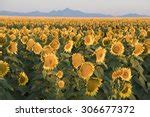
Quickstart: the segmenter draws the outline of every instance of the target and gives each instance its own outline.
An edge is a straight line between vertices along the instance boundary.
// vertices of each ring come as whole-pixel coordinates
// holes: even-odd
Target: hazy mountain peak
[[[68,8],[66,8],[62,11],[72,11],[72,9]]]
[[[86,13],[79,10],[75,10],[68,8],[66,8],[62,10],[53,10],[50,12],[46,12],[34,11],[26,13],[17,12],[5,11],[6,10],[0,11],[0,15],[5,16],[45,16],[50,17],[54,16],[67,17],[112,17],[112,15],[109,15],[97,13]],[[120,17],[149,17],[145,15],[141,15],[134,13],[130,13],[128,14],[127,14],[119,16]]]

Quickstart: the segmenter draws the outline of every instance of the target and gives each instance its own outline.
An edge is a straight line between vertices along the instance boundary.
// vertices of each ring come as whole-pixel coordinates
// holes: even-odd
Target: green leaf
[[[144,70],[140,64],[139,61],[135,60],[136,59],[131,59],[130,61],[132,65],[132,66],[140,75],[144,80],[145,81],[147,81],[143,74]]]
[[[129,98],[131,100],[136,100],[136,98],[132,93]]]
[[[5,91],[5,95],[7,100],[13,100],[14,99],[12,95],[7,91]]]
[[[75,48],[79,48],[81,45],[83,41],[83,39],[81,39],[75,43]]]
[[[8,83],[6,79],[0,79],[0,85],[6,89],[9,89],[10,91],[14,91],[13,87],[9,84]]]
[[[139,56],[136,58],[142,62],[144,62],[143,58]]]
[[[101,66],[97,66],[95,69],[94,73],[96,77],[101,78],[105,77],[104,76],[104,71],[102,67]]]
[[[149,91],[150,89],[150,82],[147,83],[148,89]]]
[[[138,76],[140,77],[135,77],[134,80],[142,87],[143,87],[144,90],[147,94],[148,92],[148,90],[144,79],[142,78],[144,77]]]
[[[67,58],[71,57],[71,55],[67,53],[61,53],[61,57],[63,58]]]
[[[44,80],[46,78],[47,74],[48,73],[44,70],[43,69],[42,73]]]

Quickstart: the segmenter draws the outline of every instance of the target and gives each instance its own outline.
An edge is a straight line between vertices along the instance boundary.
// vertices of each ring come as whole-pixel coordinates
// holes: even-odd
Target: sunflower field
[[[148,18],[93,18],[47,18],[35,17],[31,18],[23,17],[0,17],[0,100],[12,100],[66,100],[113,100],[127,99],[131,100],[146,99],[150,99],[150,19]]]

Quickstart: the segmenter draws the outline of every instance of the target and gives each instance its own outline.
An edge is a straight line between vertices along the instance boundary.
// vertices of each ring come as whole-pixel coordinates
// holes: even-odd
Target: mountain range
[[[94,13],[86,13],[78,10],[74,10],[67,8],[66,9],[60,10],[54,10],[50,12],[43,12],[37,11],[29,12],[23,13],[25,12],[20,12],[4,11],[0,11],[0,16],[38,16],[53,17],[57,16],[60,17],[113,17],[113,16],[108,14]],[[129,13],[131,14],[127,14],[118,16],[119,17],[148,17],[150,16],[137,14],[133,13]]]

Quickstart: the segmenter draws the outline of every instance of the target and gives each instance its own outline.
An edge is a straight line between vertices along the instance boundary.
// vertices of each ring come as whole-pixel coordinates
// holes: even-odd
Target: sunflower
[[[17,54],[18,48],[17,49],[18,44],[15,42],[10,41],[10,43],[7,49],[7,52],[11,54]]]
[[[16,39],[16,35],[12,34],[10,35],[9,36],[9,37],[12,41]]]
[[[32,51],[36,54],[40,54],[42,50],[42,46],[38,43],[35,43],[32,49]]]
[[[57,77],[61,79],[63,76],[63,71],[59,70],[56,74]]]
[[[0,78],[2,78],[7,74],[9,70],[9,66],[8,63],[1,60],[0,61]]]
[[[101,35],[95,35],[94,38],[94,43],[95,45],[98,44],[99,40],[101,39]]]
[[[138,39],[134,38],[132,39],[132,43],[129,44],[133,47],[138,43]]]
[[[28,36],[23,36],[21,39],[22,44],[26,44],[27,43],[29,39]]]
[[[80,65],[81,67],[81,64],[85,62],[84,58],[80,53],[76,53],[72,55],[72,65],[75,66],[73,67],[77,69]]]
[[[87,46],[93,45],[94,41],[94,38],[90,35],[86,35],[88,36],[85,36],[84,40],[84,44]]]
[[[140,36],[145,37],[147,36],[147,31],[143,29],[141,29],[140,32]]]
[[[42,35],[41,33],[40,40],[42,41],[46,41],[47,39],[47,35],[43,33]]]
[[[80,33],[76,35],[75,40],[76,42],[80,40],[82,36]]]
[[[131,77],[132,77],[131,74],[131,69],[129,68],[122,68],[123,74],[121,76],[122,79],[126,81],[130,81]]]
[[[56,38],[57,39],[53,39],[51,43],[50,42],[50,46],[55,50],[58,50],[60,46],[59,40]]]
[[[86,95],[91,96],[95,96],[97,93],[99,88],[102,84],[102,80],[100,79],[89,79],[87,83],[86,90]]]
[[[25,72],[20,72],[19,75],[19,80],[18,78],[19,84],[19,85],[23,86],[27,84],[29,79],[28,78],[28,77]]]
[[[145,39],[144,42],[144,44],[148,54],[150,54],[150,39]]]
[[[118,78],[122,78],[121,77],[123,73],[123,72],[122,68],[119,68],[113,72],[112,75],[112,79],[114,80]]]
[[[105,46],[109,45],[111,43],[111,39],[107,37],[106,37],[102,39],[102,45]]]
[[[0,33],[0,39],[7,37],[6,36],[6,34],[2,33]]]
[[[86,35],[93,35],[94,34],[94,30],[90,29],[88,31],[87,29]]]
[[[36,42],[32,39],[29,39],[27,43],[26,42],[27,47],[25,48],[29,51],[33,49],[32,48]]]
[[[45,70],[52,70],[56,67],[58,63],[58,59],[56,55],[52,53],[50,54],[48,54],[43,57],[44,64],[43,67]]]
[[[0,33],[0,46],[3,46],[6,42],[6,37],[5,39],[6,35],[7,34]]]
[[[64,48],[65,52],[69,52],[70,53],[73,47],[74,42],[71,40],[69,40],[67,44],[66,44]]]
[[[135,32],[135,29],[132,25],[132,27],[130,27],[129,31],[133,36]]]
[[[132,55],[137,56],[141,55],[144,51],[145,48],[144,47],[142,43],[136,43],[134,46],[134,50],[132,54]]]
[[[117,38],[112,38],[111,41],[111,43],[116,43],[117,41],[121,41],[121,39]]]
[[[123,32],[120,31],[117,35],[119,39],[122,39],[124,35],[123,36]]]
[[[112,79],[114,80],[118,78],[122,78],[121,79],[126,81],[130,81],[131,77],[132,77],[131,74],[131,69],[129,68],[118,68],[117,70],[112,73]]]
[[[63,80],[59,80],[57,83],[58,87],[62,89],[63,87],[64,89],[65,83]]]
[[[88,79],[92,76],[95,69],[94,65],[90,62],[84,62],[80,67],[79,72],[78,70],[78,75],[82,78],[86,80],[90,80]]]
[[[110,49],[111,54],[115,55],[120,56],[124,53],[124,45],[120,42],[116,42],[112,44],[111,47],[111,51]]]
[[[76,34],[74,32],[70,32],[69,34],[69,38],[72,39],[74,37],[75,37]]]
[[[107,32],[106,37],[108,37],[109,39],[113,39],[112,38],[114,34],[112,31],[108,31],[110,32]]]
[[[128,42],[129,44],[133,44],[132,43],[134,37],[130,34],[126,34],[124,37],[127,43]]]
[[[52,30],[51,33],[52,37],[58,37],[58,31],[56,30]]]
[[[44,55],[49,54],[54,52],[54,50],[50,45],[46,45],[43,47],[42,54]]]
[[[101,47],[99,47],[99,48],[95,50],[96,60],[97,63],[103,63],[105,59],[106,53],[106,49],[105,49]]]
[[[123,89],[119,92],[119,96],[124,99],[130,97],[130,96],[132,93],[132,87],[131,83],[126,82],[123,87]]]
[[[69,34],[69,32],[67,31],[61,31],[61,37],[63,38],[67,38]]]

